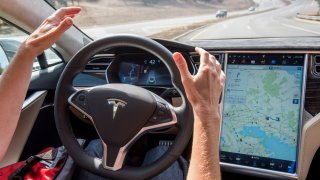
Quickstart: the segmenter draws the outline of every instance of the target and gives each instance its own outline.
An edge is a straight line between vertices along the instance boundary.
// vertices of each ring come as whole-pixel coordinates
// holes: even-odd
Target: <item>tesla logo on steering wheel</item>
[[[113,105],[113,120],[115,117],[119,106],[121,107],[125,107],[127,104],[128,103],[124,101],[119,99],[109,99],[107,100],[109,105]]]

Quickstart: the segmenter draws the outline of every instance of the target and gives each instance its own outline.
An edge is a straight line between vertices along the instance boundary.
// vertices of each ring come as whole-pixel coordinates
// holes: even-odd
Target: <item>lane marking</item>
[[[192,41],[202,34],[210,29],[211,28],[205,28],[205,29],[201,31],[195,35],[190,38],[191,42]]]
[[[298,21],[306,23],[320,25],[320,21],[309,20],[307,19],[303,19],[295,17],[295,20]]]
[[[287,24],[281,24],[284,26],[298,30],[303,31],[310,33],[311,33],[315,34],[320,35],[320,32],[318,32],[310,30],[295,26]]]
[[[188,31],[173,38],[171,39],[174,40],[179,40],[180,38],[188,35],[201,29],[208,27],[208,25],[204,26],[201,26],[195,29],[191,30]]]
[[[229,21],[231,21],[238,18],[242,18],[248,16],[252,17],[253,16],[262,14],[267,13],[267,14],[278,9],[279,8],[267,8],[267,9],[254,12],[255,13],[238,13],[240,14],[235,13],[235,14],[230,16],[226,19],[222,21],[219,21],[219,20],[215,23],[213,23],[213,24],[208,27],[210,28],[206,28],[190,38],[190,41],[192,41],[194,40],[202,34],[207,31],[213,26],[215,26],[221,23],[225,25],[224,22]],[[197,41],[200,40],[199,38]],[[245,12],[244,10],[243,12]]]

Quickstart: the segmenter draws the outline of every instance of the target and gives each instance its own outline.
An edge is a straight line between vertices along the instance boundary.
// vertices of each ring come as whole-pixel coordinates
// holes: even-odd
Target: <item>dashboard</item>
[[[320,51],[314,50],[294,49],[287,47],[287,49],[273,49],[269,48],[261,49],[248,48],[228,49],[221,49],[206,48],[220,62],[227,78],[221,101],[222,122],[220,140],[220,163],[223,171],[274,179],[296,179],[300,177],[302,165],[305,160],[302,156],[304,151],[303,127],[320,112]],[[160,59],[140,50],[132,48],[117,48],[102,51],[91,58],[83,72],[74,81],[74,87],[87,87],[110,83],[126,83],[143,87],[161,96],[175,105],[176,101],[179,95],[172,86],[169,72]],[[193,46],[170,41],[157,40],[173,52],[181,52],[186,60],[191,74],[197,73],[201,58],[195,52]],[[208,42],[202,42],[197,45],[208,46]]]

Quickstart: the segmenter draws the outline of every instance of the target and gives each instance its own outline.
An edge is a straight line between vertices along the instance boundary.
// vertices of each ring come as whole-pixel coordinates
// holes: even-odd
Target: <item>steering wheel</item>
[[[59,136],[68,153],[79,166],[89,171],[98,175],[115,179],[148,179],[155,176],[169,167],[182,153],[186,147],[191,137],[193,125],[193,115],[192,108],[186,97],[185,91],[181,81],[180,74],[172,58],[172,53],[162,45],[153,40],[143,37],[132,35],[115,35],[97,40],[89,44],[80,50],[69,62],[66,66],[59,80],[56,90],[54,102],[54,109],[55,121]],[[124,47],[122,46],[138,48],[146,51],[161,59],[170,72],[172,83],[182,97],[183,102],[180,107],[174,107],[160,97],[149,91],[140,87],[126,84],[110,84],[97,86],[90,88],[81,90],[77,90],[72,86],[72,82],[75,76],[83,71],[90,57],[103,50],[116,47]],[[154,162],[149,165],[141,167],[136,167],[124,165],[126,154],[131,146],[140,137],[147,132],[168,128],[176,125],[178,131],[173,144],[164,155]],[[103,145],[103,155],[102,159],[89,156],[79,145],[73,132],[69,118],[69,105],[75,108],[91,120]]]

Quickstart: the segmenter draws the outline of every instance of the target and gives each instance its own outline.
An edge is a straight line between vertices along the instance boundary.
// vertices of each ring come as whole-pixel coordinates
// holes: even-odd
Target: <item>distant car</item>
[[[217,19],[218,18],[222,18],[227,17],[227,12],[228,14],[227,10],[223,9],[224,10],[218,10],[216,14]]]
[[[251,6],[248,10],[249,11],[255,11],[255,7]]]

